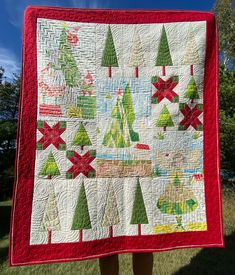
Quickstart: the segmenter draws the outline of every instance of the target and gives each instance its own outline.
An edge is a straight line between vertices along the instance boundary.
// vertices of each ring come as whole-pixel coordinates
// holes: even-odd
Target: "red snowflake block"
[[[152,77],[152,82],[153,86],[158,90],[152,95],[152,104],[160,103],[165,97],[167,99],[171,102],[179,102],[179,96],[173,90],[176,86],[178,83],[178,76],[173,76],[168,79],[165,82],[162,78],[158,77],[154,76],[156,77]]]
[[[37,150],[44,150],[51,144],[52,144],[59,150],[66,150],[66,144],[64,140],[62,139],[60,135],[66,130],[66,122],[59,122],[54,125],[51,127],[48,125],[46,121],[38,121],[37,124],[37,128],[43,135],[39,141],[38,140],[36,146]]]
[[[88,178],[94,178],[96,173],[95,174],[95,169],[91,166],[91,162],[96,158],[96,151],[94,150],[90,150],[83,155],[79,155],[76,151],[67,151],[66,154],[67,158],[71,161],[73,165],[70,168],[66,173],[66,178],[69,179],[73,179],[77,177],[78,175],[82,173],[84,175]]]
[[[184,116],[183,120],[179,123],[179,130],[187,130],[190,125],[196,130],[201,131],[203,128],[202,122],[198,119],[199,115],[203,112],[203,106],[202,104],[198,104],[193,107],[192,109],[185,103],[180,103],[179,106],[179,108],[181,112]]]

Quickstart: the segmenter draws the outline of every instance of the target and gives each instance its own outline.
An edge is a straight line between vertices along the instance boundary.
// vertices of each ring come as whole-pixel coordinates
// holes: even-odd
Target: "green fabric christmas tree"
[[[136,188],[134,201],[131,220],[130,224],[138,224],[138,234],[141,235],[141,224],[148,224],[148,219],[144,202],[139,179],[138,177],[137,182],[137,186]]]
[[[118,67],[118,62],[115,47],[112,34],[111,28],[109,25],[108,30],[105,43],[105,47],[103,53],[101,66],[110,68],[109,69],[109,77],[111,77],[112,76],[111,67]]]
[[[109,123],[108,128],[104,136],[103,143],[101,143],[105,146],[112,148],[119,148],[130,147],[131,143],[131,139],[130,137],[127,119],[124,110],[122,102],[119,96],[118,95],[117,101],[112,111],[111,115],[111,119]]]
[[[81,82],[81,76],[79,71],[78,70],[76,62],[72,52],[72,49],[67,37],[66,28],[64,27],[61,32],[60,38],[59,51],[60,52],[59,59],[59,64],[64,76],[66,84],[69,87],[76,87],[80,86]]]
[[[173,65],[170,52],[167,36],[166,31],[164,25],[161,32],[160,42],[159,45],[158,52],[155,65],[158,66],[163,66],[163,75],[165,75],[165,66],[171,66]]]
[[[84,123],[81,123],[77,132],[73,140],[73,145],[76,145],[81,146],[81,149],[82,151],[84,146],[88,146],[92,145],[91,141],[83,124]]]
[[[159,118],[156,123],[155,125],[158,127],[163,127],[164,131],[166,130],[166,127],[173,127],[174,125],[174,124],[171,117],[170,113],[165,104],[160,114]]]
[[[47,160],[42,167],[42,168],[39,174],[40,176],[47,177],[50,179],[54,176],[56,176],[60,175],[60,172],[54,157],[51,151],[48,156]]]
[[[199,99],[199,96],[196,84],[194,77],[191,77],[191,78],[187,86],[185,96],[183,97],[190,99],[191,99],[191,103],[193,103],[194,99]]]
[[[129,129],[131,140],[132,141],[139,141],[139,134],[132,129],[135,118],[135,115],[133,103],[132,99],[131,92],[129,84],[127,84],[125,88],[124,95],[123,93],[122,103],[126,117]]]
[[[91,229],[91,224],[89,212],[88,207],[87,199],[85,189],[84,182],[82,182],[81,188],[79,194],[76,207],[74,214],[73,221],[72,225],[71,230],[80,230],[80,241],[82,241],[82,230],[85,229]]]
[[[198,203],[192,191],[187,187],[185,185],[181,180],[180,177],[180,173],[175,172],[171,178],[170,182],[166,187],[165,191],[164,192],[159,198],[157,202],[157,207],[162,213],[170,215],[176,215],[176,219],[177,223],[176,228],[179,229],[183,229],[184,231],[184,228],[182,224],[182,215],[193,211],[198,207]]]

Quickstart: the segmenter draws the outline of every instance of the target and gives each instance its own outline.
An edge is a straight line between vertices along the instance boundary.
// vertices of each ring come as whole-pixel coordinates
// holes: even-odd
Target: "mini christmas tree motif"
[[[163,127],[163,130],[166,131],[166,127],[173,127],[174,125],[174,124],[171,117],[170,113],[165,104],[160,114],[159,118],[156,123],[155,125],[158,127]]]
[[[77,132],[73,140],[73,145],[76,145],[81,146],[81,150],[83,150],[84,146],[88,146],[92,145],[91,141],[83,124],[84,123],[81,123]]]
[[[188,65],[190,65],[190,74],[193,75],[193,64],[199,64],[199,57],[197,45],[194,35],[193,30],[191,24],[188,31],[188,33],[187,38],[185,56],[184,54],[183,64]]]
[[[117,59],[115,47],[112,34],[111,28],[109,25],[108,29],[105,43],[105,47],[103,53],[101,66],[106,67],[108,67],[109,77],[113,76],[112,75],[112,72],[111,67],[118,67],[118,61]]]
[[[129,129],[127,120],[122,102],[119,96],[118,95],[116,103],[113,109],[111,116],[111,120],[108,126],[108,128],[104,136],[102,145],[113,148],[119,148],[130,147],[131,143],[131,138],[129,133]]]
[[[44,231],[48,231],[48,243],[51,243],[51,232],[54,231],[60,231],[61,229],[60,222],[57,205],[56,200],[55,192],[53,187],[49,189],[49,194],[44,212],[42,222],[42,227]]]
[[[139,134],[133,130],[133,124],[135,120],[135,115],[133,103],[131,92],[129,84],[127,84],[125,88],[124,95],[123,93],[122,103],[127,121],[129,129],[131,140],[132,141],[139,141]]]
[[[138,235],[141,235],[141,224],[149,224],[145,206],[143,197],[140,184],[139,178],[137,178],[137,186],[136,188],[134,201],[131,220],[130,224],[138,224]]]
[[[164,214],[173,215],[177,216],[176,217],[177,224],[175,228],[178,230],[185,230],[185,229],[182,224],[182,215],[185,214],[189,213],[195,210],[198,206],[198,202],[193,193],[184,183],[181,179],[181,173],[179,172],[174,172],[172,178],[166,188],[164,192],[159,198],[157,201],[157,208]]]
[[[67,86],[72,88],[73,87],[79,87],[81,83],[81,76],[79,71],[74,57],[72,51],[71,44],[71,40],[68,34],[68,32],[66,26],[64,26],[61,32],[60,38],[59,53],[59,62],[60,68],[62,71],[64,75],[65,81]]]
[[[138,31],[135,29],[133,37],[133,42],[130,57],[129,62],[129,66],[135,68],[135,75],[137,79],[139,75],[138,70],[138,69],[140,66],[144,66],[144,62],[145,62],[144,58],[144,54],[141,43],[140,37]]]
[[[117,224],[120,222],[118,209],[117,204],[117,202],[114,190],[112,184],[110,183],[108,187],[107,202],[106,200],[105,210],[102,221],[102,226],[109,226],[109,230],[110,236],[111,238],[113,235],[113,230],[112,226]]]
[[[51,151],[48,156],[47,160],[42,167],[42,168],[39,174],[40,176],[47,177],[49,179],[53,178],[52,177],[60,175],[60,172],[54,157]]]
[[[195,102],[194,101],[194,99],[199,99],[199,96],[195,80],[192,76],[187,86],[185,96],[183,97],[190,99],[191,99],[191,103]]]
[[[166,31],[164,25],[163,26],[161,33],[160,41],[159,45],[158,52],[155,65],[158,66],[162,66],[162,73],[164,77],[166,73],[165,70],[165,66],[171,66],[173,65],[170,52],[167,36]]]
[[[84,182],[82,182],[78,198],[77,203],[74,214],[71,230],[79,230],[79,238],[81,243],[83,240],[83,234],[82,230],[86,229],[90,229],[92,228],[91,224],[90,217],[89,213],[87,200],[86,193],[84,185]]]

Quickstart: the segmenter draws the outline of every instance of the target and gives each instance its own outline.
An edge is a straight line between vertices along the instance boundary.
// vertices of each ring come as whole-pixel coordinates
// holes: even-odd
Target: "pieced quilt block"
[[[15,191],[11,237],[11,265],[47,262],[79,260],[126,252],[150,252],[187,247],[223,247],[218,158],[219,154],[218,142],[217,75],[217,41],[213,15],[208,13],[186,12],[182,15],[174,12],[138,11],[109,11],[50,8],[51,13],[48,17],[46,8],[30,8],[26,11],[24,38],[25,44],[20,116],[19,120]],[[23,197],[28,210],[21,214],[24,227],[18,227],[17,218],[20,214]],[[27,177],[24,168],[29,161],[28,172],[33,177]]]

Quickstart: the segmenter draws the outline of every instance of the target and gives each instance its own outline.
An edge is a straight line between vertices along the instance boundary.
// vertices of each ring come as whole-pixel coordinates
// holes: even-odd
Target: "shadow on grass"
[[[207,248],[203,249],[195,256],[191,260],[190,264],[181,268],[181,269],[173,275],[186,275],[190,274],[191,275],[198,274],[209,275],[213,274],[213,275],[217,274],[221,275],[234,274],[235,266],[235,231],[230,235],[225,237],[225,248]]]

